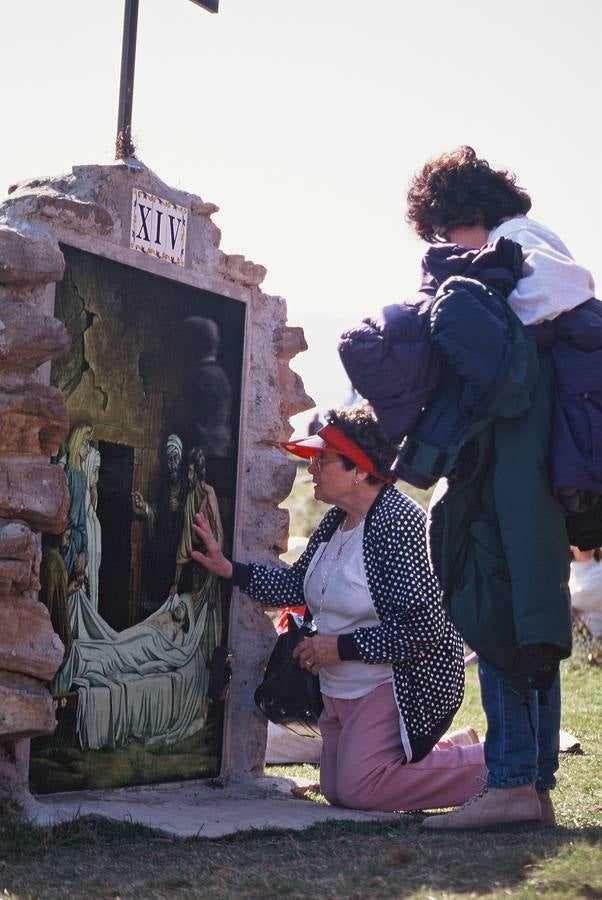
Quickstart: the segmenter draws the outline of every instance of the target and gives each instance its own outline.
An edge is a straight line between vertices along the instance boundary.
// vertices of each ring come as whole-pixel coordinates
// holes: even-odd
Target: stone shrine
[[[229,555],[275,564],[287,545],[288,513],[278,508],[294,481],[295,465],[277,446],[291,435],[290,416],[313,405],[288,362],[306,346],[301,328],[288,327],[284,300],[261,292],[265,268],[220,250],[220,232],[211,219],[218,207],[168,186],[135,158],[115,165],[75,167],[70,175],[13,184],[0,207],[0,794],[28,810],[30,777],[35,792],[137,784],[203,777],[229,781],[262,774],[267,725],[253,704],[253,694],[275,638],[273,625],[254,603],[242,601],[230,587],[203,577],[190,564],[190,516],[201,508]],[[223,662],[233,654],[231,686],[225,700],[220,695]]]

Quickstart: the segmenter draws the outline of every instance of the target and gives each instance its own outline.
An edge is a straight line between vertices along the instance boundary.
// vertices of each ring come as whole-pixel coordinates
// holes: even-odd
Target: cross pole
[[[131,137],[131,128],[136,49],[139,0],[125,0],[121,63],[121,70],[115,160],[123,160],[135,155],[135,149]],[[219,0],[191,0],[197,5],[213,13],[218,13]]]

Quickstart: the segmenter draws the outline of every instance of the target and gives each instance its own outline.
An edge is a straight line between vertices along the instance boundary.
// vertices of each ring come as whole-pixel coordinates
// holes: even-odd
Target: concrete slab
[[[324,805],[293,796],[293,789],[310,785],[306,779],[273,778],[268,776],[247,781],[230,783],[223,787],[203,781],[194,781],[106,790],[94,790],[53,794],[35,798],[25,811],[31,825],[45,826],[71,820],[79,816],[94,815],[116,820],[142,824],[177,837],[197,837],[216,838],[248,830],[277,828],[299,830],[330,820],[369,822],[396,819],[395,813],[372,813]]]

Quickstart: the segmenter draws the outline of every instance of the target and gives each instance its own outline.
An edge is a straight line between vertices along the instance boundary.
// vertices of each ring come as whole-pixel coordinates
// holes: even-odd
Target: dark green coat
[[[538,352],[535,342],[500,294],[471,279],[454,278],[443,284],[431,313],[431,336],[446,365],[437,392],[423,412],[415,430],[401,443],[396,466],[426,485],[444,475],[431,502],[428,533],[431,562],[442,587],[445,607],[464,640],[485,660],[505,674],[518,687],[544,686],[552,680],[560,660],[571,653],[571,617],[568,587],[569,549],[563,512],[552,495],[548,467],[548,454],[554,392],[554,373],[547,351]]]
[[[479,656],[523,686],[547,683],[555,671],[559,660],[571,654],[571,611],[568,587],[569,551],[564,516],[550,489],[547,460],[554,386],[553,366],[546,353],[538,356],[534,343],[515,322],[513,330],[522,345],[521,355],[486,413],[475,426],[476,434],[465,447],[443,495],[434,496],[430,512],[432,542],[439,542],[439,573],[444,595],[444,603],[457,629]]]

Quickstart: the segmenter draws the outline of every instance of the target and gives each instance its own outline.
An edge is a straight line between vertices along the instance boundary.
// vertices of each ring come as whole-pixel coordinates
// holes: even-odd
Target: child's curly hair
[[[430,243],[445,242],[445,233],[454,227],[480,225],[491,230],[507,218],[526,214],[531,208],[531,199],[525,190],[517,186],[515,175],[505,170],[493,170],[486,160],[478,158],[473,148],[469,146],[462,146],[456,150],[429,161],[411,180],[407,196],[407,209],[406,220],[422,239]]]

